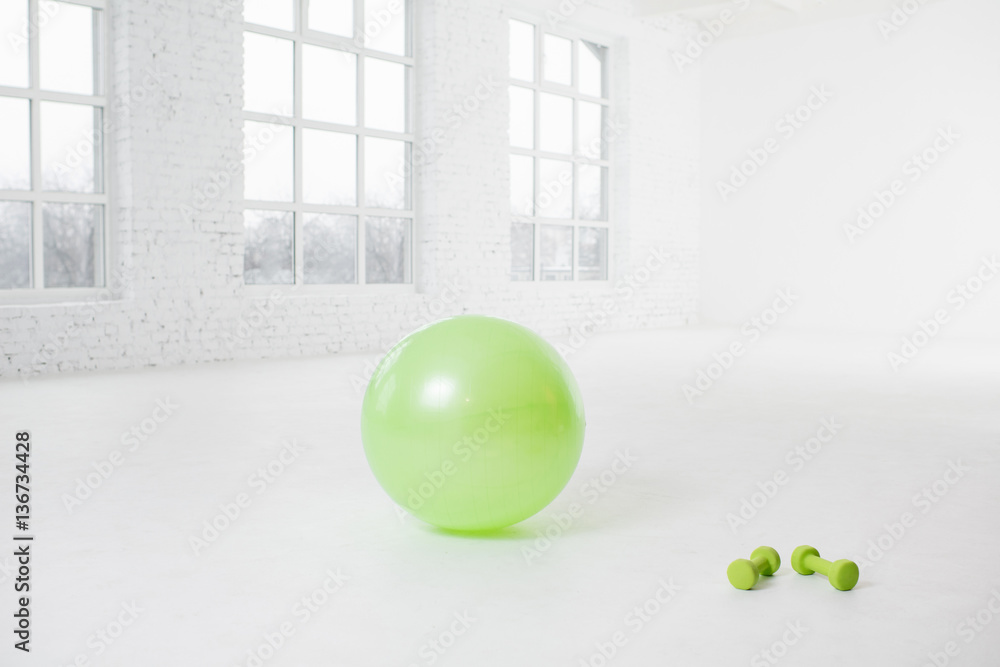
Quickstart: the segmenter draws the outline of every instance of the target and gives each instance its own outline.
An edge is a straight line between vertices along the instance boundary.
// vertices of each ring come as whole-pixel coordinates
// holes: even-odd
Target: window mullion
[[[351,43],[360,50],[366,46],[364,39],[364,0],[353,0],[353,30],[354,36]]]
[[[542,280],[542,226],[538,208],[538,197],[540,193],[542,181],[541,164],[538,158],[538,152],[541,146],[542,130],[542,113],[541,109],[542,101],[542,86],[545,54],[544,47],[545,41],[544,32],[538,24],[532,24],[535,30],[535,60],[534,64],[535,78],[534,85],[537,86],[534,96],[535,105],[534,112],[535,137],[532,147],[531,165],[535,183],[532,188],[532,197],[531,208],[534,225],[534,243],[532,263],[533,279],[537,281]]]
[[[573,222],[571,237],[571,280],[578,281],[579,255],[579,227],[577,223],[581,212],[579,204],[580,198],[580,180],[579,176],[580,164],[576,158],[581,152],[578,145],[579,129],[579,120],[578,115],[579,101],[576,94],[579,90],[578,70],[579,64],[579,40],[573,39],[571,43],[571,86],[573,90],[572,112],[571,163],[572,184],[571,203],[571,215]]]
[[[104,61],[104,38],[103,21],[105,13],[103,10],[91,10],[93,47],[92,60],[93,70],[92,75],[94,83],[93,94],[96,95],[106,96],[106,82],[104,78],[104,70],[102,64]]]
[[[540,149],[541,127],[540,123],[541,119],[540,109],[543,74],[544,43],[543,32],[539,25],[533,23],[535,42],[534,51],[535,55],[534,70],[533,119],[534,133],[532,153],[533,181],[532,207],[533,227],[533,281],[541,281],[540,269],[541,263],[541,223],[537,204],[540,192],[541,181],[540,162],[537,153]]]
[[[105,200],[102,219],[102,246],[103,254],[98,283],[106,288],[111,284],[112,264],[120,258],[116,250],[116,245],[111,242],[118,238],[112,210],[112,191],[115,185],[111,176],[112,162],[111,142],[108,135],[115,131],[111,124],[110,108],[111,68],[111,59],[109,51],[110,11],[102,7],[100,11],[99,34],[95,39],[97,46],[96,65],[100,70],[101,87],[94,91],[100,93],[103,99],[100,105],[101,125],[97,130],[101,142],[100,159],[100,172],[103,184],[101,191]]]
[[[32,208],[32,239],[31,248],[32,288],[44,288],[44,254],[42,206],[39,196],[41,189],[41,125],[40,102],[37,97],[39,90],[39,53],[38,34],[36,30],[28,39],[29,58],[30,136]],[[29,25],[38,25],[39,9],[39,0],[29,0]]]
[[[302,115],[302,42],[300,38],[303,29],[305,16],[305,0],[301,3],[297,3],[297,12],[295,23],[297,31],[293,44],[293,182],[293,284],[298,285],[304,281],[304,266],[303,262],[304,252],[302,245],[304,239],[302,232],[304,223],[301,205],[303,198],[303,130],[299,120]]]
[[[540,274],[541,259],[540,261],[541,251],[540,243],[541,239],[541,231],[542,219],[536,216],[531,219],[533,231],[533,256],[532,260],[533,272],[533,281],[541,281]]]
[[[303,213],[300,206],[296,204],[293,213],[293,284],[298,285],[304,284],[304,251],[303,240],[304,220]]]
[[[573,235],[573,244],[574,280],[578,280],[581,271],[580,260],[580,250],[582,238],[582,232],[583,228],[591,228],[590,221],[574,218]]]
[[[294,168],[294,200],[292,204],[293,222],[293,284],[301,284],[304,280],[304,250],[303,245],[304,213],[302,203],[302,133],[300,127],[296,127],[293,144],[294,154],[293,158]]]
[[[365,180],[365,133],[364,124],[365,90],[364,80],[365,72],[365,60],[363,55],[359,54],[357,61],[357,72],[356,117],[357,131],[356,164],[356,182],[357,190],[356,194],[358,210],[357,247],[357,284],[366,284],[367,280],[366,263],[366,246],[367,212],[365,196],[366,187]],[[355,0],[356,11],[361,8],[362,0]],[[360,25],[356,19],[356,29],[360,36]]]
[[[356,241],[356,282],[360,285],[367,284],[366,253],[366,243],[367,214],[364,195],[365,191],[364,166],[365,153],[364,140],[364,119],[365,97],[364,75],[365,71],[364,34],[364,0],[354,0],[354,44],[359,47],[356,63],[356,116],[355,121],[357,128],[356,165],[356,203],[358,207]]]
[[[537,209],[537,204],[539,197],[539,192],[541,183],[540,166],[540,159],[536,156],[532,157],[533,174],[532,215],[534,222],[536,243],[535,244],[535,255],[534,259],[535,269],[535,281],[540,279],[538,271],[540,266],[540,213]],[[536,122],[539,114],[537,104],[536,105]]]

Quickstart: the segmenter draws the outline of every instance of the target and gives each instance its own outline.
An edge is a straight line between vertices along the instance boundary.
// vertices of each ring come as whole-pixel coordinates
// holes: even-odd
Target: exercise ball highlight
[[[379,363],[367,387],[362,406],[361,431],[366,457],[378,482],[396,503],[429,524],[456,531],[485,531],[512,525],[534,515],[550,503],[564,488],[576,468],[581,453],[585,427],[583,402],[575,378],[558,352],[532,330],[503,319],[469,315],[442,320],[415,331],[393,347]]]

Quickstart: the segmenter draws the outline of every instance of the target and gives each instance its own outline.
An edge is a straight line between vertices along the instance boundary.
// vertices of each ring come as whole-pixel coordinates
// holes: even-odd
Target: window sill
[[[0,290],[0,308],[9,307],[67,305],[76,305],[103,302],[112,302],[119,301],[108,288],[44,288],[42,289],[24,289]]]
[[[244,285],[245,296],[252,298],[276,298],[360,296],[376,296],[394,294],[416,294],[415,286],[411,283],[403,284],[364,284],[306,285]]]
[[[511,289],[518,290],[532,289],[537,288],[563,291],[582,290],[589,291],[607,289],[611,289],[613,283],[609,280],[590,280],[582,281],[578,280],[556,281],[541,281],[537,280],[523,281],[516,281],[510,280]]]

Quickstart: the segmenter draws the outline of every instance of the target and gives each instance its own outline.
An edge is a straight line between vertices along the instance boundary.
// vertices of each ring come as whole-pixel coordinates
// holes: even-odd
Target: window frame
[[[30,266],[32,285],[26,288],[0,289],[0,305],[36,304],[102,301],[114,296],[116,287],[108,284],[114,255],[113,242],[117,237],[112,203],[114,199],[114,180],[112,176],[112,143],[114,124],[111,115],[111,89],[113,72],[110,55],[111,8],[108,0],[58,0],[66,3],[100,10],[99,20],[94,22],[95,93],[91,95],[44,90],[40,86],[39,13],[42,0],[28,0],[28,52],[29,86],[24,88],[0,86],[0,96],[29,100],[30,177],[32,188],[24,190],[0,190],[0,200],[31,203],[31,245]],[[101,168],[94,178],[102,184],[101,192],[90,193],[46,190],[42,187],[41,156],[41,102],[57,102],[87,105],[100,110],[100,122],[94,125],[101,142]],[[90,287],[44,287],[43,205],[47,203],[75,203],[100,205],[103,209],[100,232],[102,240],[95,249],[95,283],[98,278],[101,284]]]
[[[414,293],[417,280],[416,254],[417,236],[416,211],[417,188],[412,159],[415,142],[415,90],[416,72],[414,50],[414,0],[405,2],[404,18],[406,22],[404,56],[371,49],[364,46],[364,0],[353,0],[355,36],[346,37],[306,28],[309,0],[293,0],[294,27],[290,31],[244,21],[241,33],[251,32],[293,41],[293,112],[291,117],[240,109],[241,120],[283,125],[293,127],[293,201],[285,202],[247,199],[241,192],[241,215],[248,210],[291,212],[293,216],[293,284],[247,284],[241,271],[242,284],[248,295],[258,297],[271,295],[275,290],[284,295],[333,295],[362,292],[377,293],[391,292]],[[351,52],[357,57],[356,103],[356,125],[351,126],[302,118],[302,60],[303,44]],[[356,158],[356,176],[357,204],[353,206],[304,203],[302,199],[302,129],[316,129],[354,135],[357,139]],[[357,217],[355,283],[305,284],[304,275],[303,221],[308,212]],[[405,209],[385,209],[367,206],[365,201],[364,140],[368,136],[407,142],[409,150],[403,166],[409,171],[408,186],[409,207]],[[374,57],[406,66],[408,74],[405,81],[406,130],[402,133],[364,127],[365,57]],[[409,251],[405,261],[408,265],[409,281],[401,283],[365,283],[365,221],[369,217],[404,218],[410,220]]]
[[[533,149],[511,146],[508,138],[507,154],[531,157],[534,165],[533,192],[533,215],[527,216],[510,212],[510,223],[533,224],[532,275],[531,280],[514,280],[512,267],[508,266],[508,283],[518,289],[543,284],[565,289],[593,287],[606,288],[613,279],[613,237],[615,213],[615,159],[614,140],[604,140],[605,129],[615,116],[614,66],[615,40],[611,35],[603,35],[569,23],[556,25],[539,14],[509,9],[505,14],[508,37],[511,19],[534,26],[534,45],[533,82],[512,78],[508,70],[505,78],[508,88],[515,86],[533,90]],[[572,218],[551,218],[539,216],[536,211],[541,182],[539,159],[570,161],[573,166]],[[540,150],[541,93],[551,93],[573,99],[573,150],[569,155]],[[572,228],[572,278],[568,280],[541,280],[540,225],[560,225]],[[606,220],[588,220],[578,217],[578,168],[580,164],[601,166],[607,170],[605,189]],[[579,231],[580,227],[598,227],[606,230],[606,278],[598,280],[580,280],[579,275]],[[606,155],[600,159],[584,158],[577,151],[578,129],[578,101],[604,105],[606,115],[600,127]],[[604,77],[605,97],[595,97],[579,92],[579,60],[576,50],[578,41],[586,41],[605,47]],[[571,85],[548,82],[543,79],[545,33],[570,40],[572,44]]]

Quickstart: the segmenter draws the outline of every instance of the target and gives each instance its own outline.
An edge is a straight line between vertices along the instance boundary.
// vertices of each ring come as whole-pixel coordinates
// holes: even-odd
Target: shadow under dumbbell
[[[768,576],[761,576],[756,585],[748,591],[751,592],[758,590],[763,590],[771,587],[775,585],[774,578],[781,576],[785,573]]]

